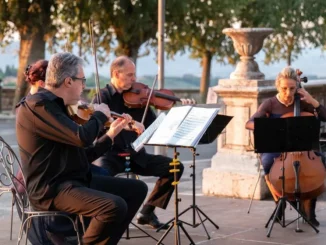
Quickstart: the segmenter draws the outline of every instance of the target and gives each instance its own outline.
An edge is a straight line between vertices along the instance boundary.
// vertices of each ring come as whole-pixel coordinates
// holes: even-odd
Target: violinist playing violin
[[[146,152],[144,148],[138,152],[133,151],[130,145],[137,137],[137,133],[123,130],[115,139],[112,149],[101,157],[94,163],[108,170],[112,176],[125,171],[124,161],[126,160],[118,154],[126,151],[130,153],[130,168],[133,173],[146,176],[154,176],[159,178],[152,192],[137,217],[137,223],[143,225],[148,225],[155,229],[161,227],[165,230],[169,226],[163,226],[164,224],[160,222],[154,212],[155,207],[166,209],[174,189],[172,185],[173,177],[169,171],[171,168],[169,164],[173,160],[168,157],[160,155],[153,155]],[[139,123],[142,119],[145,109],[143,108],[131,108],[126,105],[123,96],[124,93],[132,88],[136,81],[136,68],[134,62],[128,57],[124,56],[120,56],[113,61],[110,69],[111,79],[111,83],[107,84],[106,87],[101,89],[100,94],[101,101],[109,106],[111,110],[120,113],[127,113],[136,121],[133,127],[137,128],[140,133],[146,128],[153,123],[156,118],[155,113],[149,108],[143,124]],[[183,104],[190,104],[194,102],[189,99],[180,99]],[[180,179],[184,168],[180,163],[180,171],[177,178]],[[98,101],[96,96],[93,101],[95,103]]]
[[[131,117],[126,114],[112,123],[110,128],[102,137],[98,138],[99,132],[103,130],[105,124],[111,116],[109,107],[105,104],[95,105],[95,112],[84,125],[80,125],[73,121],[69,115],[66,107],[77,103],[85,86],[85,78],[82,59],[70,53],[58,53],[53,55],[49,61],[46,73],[45,88],[32,95],[29,95],[19,103],[17,107],[16,130],[22,165],[23,174],[25,178],[26,186],[32,208],[36,210],[56,210],[85,216],[90,218],[90,223],[83,236],[83,244],[107,244],[114,245],[118,243],[122,235],[141,205],[147,194],[147,188],[146,184],[138,180],[116,178],[108,176],[92,175],[89,163],[108,150],[117,134],[130,123]]]
[[[258,110],[248,121],[245,126],[247,129],[254,130],[254,118],[260,118],[265,117],[274,118],[278,118],[287,113],[294,112],[294,107],[295,93],[298,93],[300,97],[300,112],[309,112],[316,116],[320,121],[326,121],[326,108],[322,105],[307,91],[303,88],[297,88],[297,75],[295,70],[290,67],[285,67],[278,75],[275,81],[275,85],[278,93],[273,97],[266,100],[259,106]],[[279,157],[281,153],[264,153],[260,155],[266,181],[276,203],[278,200],[278,196],[275,191],[274,187],[270,183],[268,175],[272,167],[275,158]],[[306,216],[309,221],[315,226],[319,226],[319,222],[317,221],[315,212],[317,197],[309,200],[304,200],[300,209]],[[320,149],[314,149],[317,156],[321,156],[321,154],[317,152]],[[282,214],[282,210],[278,209],[281,211],[277,214],[280,220]]]

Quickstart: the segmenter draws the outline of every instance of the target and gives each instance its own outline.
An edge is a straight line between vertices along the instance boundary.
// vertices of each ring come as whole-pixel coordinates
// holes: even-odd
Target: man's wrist
[[[312,105],[314,108],[318,108],[320,105],[320,103],[316,100],[314,98]]]

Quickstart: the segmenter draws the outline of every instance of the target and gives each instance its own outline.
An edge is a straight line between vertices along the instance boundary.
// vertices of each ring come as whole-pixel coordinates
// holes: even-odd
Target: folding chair
[[[0,197],[5,193],[11,193],[11,212],[10,235],[10,240],[12,240],[12,236],[13,220],[13,209],[15,202],[15,192],[13,188],[10,179],[9,181],[5,173],[0,173]],[[4,149],[3,144],[0,144],[0,161],[2,161],[2,157]],[[12,171],[13,173],[13,168]]]
[[[17,244],[19,245],[23,235],[23,231],[26,230],[26,237],[25,244],[27,244],[27,239],[28,231],[30,227],[32,219],[36,217],[40,217],[59,216],[66,218],[71,222],[77,235],[78,244],[81,244],[80,235],[78,228],[78,225],[76,225],[74,220],[70,216],[71,214],[65,212],[57,211],[38,211],[33,209],[29,202],[27,191],[25,187],[25,180],[23,180],[23,184],[16,176],[13,170],[15,165],[17,165],[18,169],[21,170],[21,164],[17,156],[12,149],[4,140],[1,136],[0,139],[0,161],[5,170],[4,177],[9,180],[15,191],[15,196],[16,202],[20,209],[22,214],[22,218],[18,240]],[[79,216],[81,219],[83,226],[82,216]],[[22,193],[21,188],[24,188]]]

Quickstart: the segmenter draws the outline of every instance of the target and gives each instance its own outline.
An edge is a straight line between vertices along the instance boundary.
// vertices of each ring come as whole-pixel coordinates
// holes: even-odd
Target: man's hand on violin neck
[[[180,100],[182,104],[183,105],[187,105],[196,104],[196,101],[194,99],[190,99],[180,98]]]
[[[100,104],[96,104],[92,105],[94,106],[94,111],[101,111],[103,113],[109,118],[111,117],[111,113],[109,108],[108,105],[104,104],[106,103],[102,103]]]
[[[114,140],[115,136],[119,134],[122,130],[123,129],[127,127],[130,122],[131,124],[132,119],[130,115],[126,114],[122,114],[123,118],[119,118],[117,119],[112,122],[109,129],[106,133],[106,135],[110,137],[112,141]]]
[[[135,131],[138,135],[142,134],[145,129],[144,125],[142,123],[135,121],[132,124],[131,129],[130,127],[126,127],[125,129],[131,131]]]

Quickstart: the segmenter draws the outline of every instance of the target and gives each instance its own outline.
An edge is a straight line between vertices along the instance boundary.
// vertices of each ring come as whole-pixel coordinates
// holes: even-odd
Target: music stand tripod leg
[[[302,214],[302,213],[300,210],[300,189],[298,173],[299,173],[300,163],[299,161],[294,161],[293,164],[293,166],[295,174],[295,189],[294,194],[295,192],[295,198],[297,206],[293,208],[297,211],[298,216],[297,219],[297,226],[295,230],[297,232],[303,232],[303,231],[299,226],[299,218],[302,217],[304,221],[305,221],[317,232],[315,233],[319,233],[319,230],[309,221],[308,220],[306,216]]]
[[[177,151],[175,146],[174,148],[174,156],[173,161],[169,165],[174,167],[170,171],[170,173],[173,173],[174,179],[175,180],[171,183],[174,187],[175,207],[175,215],[173,223],[173,224],[174,225],[169,227],[158,242],[157,245],[159,245],[164,239],[171,230],[174,226],[175,230],[175,245],[181,245],[181,241],[180,232],[179,226],[183,230],[186,236],[191,243],[189,244],[195,244],[194,242],[188,233],[183,226],[181,221],[178,220],[178,215],[179,217],[178,211],[178,207],[179,203],[181,200],[178,196],[178,183],[177,173],[181,170],[177,168],[180,164],[180,162],[178,158],[179,153]]]
[[[132,225],[145,234],[145,235],[134,236],[130,236],[130,231],[129,224],[127,227],[125,232],[126,234],[126,236],[121,238],[126,238],[124,239],[129,240],[132,238],[144,238],[149,237],[156,241],[158,241],[157,239],[144,230],[142,229],[138,226],[131,222]],[[125,157],[125,161],[124,166],[125,164],[125,169],[124,173],[126,174],[126,178],[129,179],[131,174],[133,174],[131,171],[130,165],[131,161],[130,157],[130,153],[126,152],[120,154],[121,157]],[[138,179],[137,176],[136,179]]]
[[[283,208],[286,202],[286,199],[283,197],[281,197],[275,209],[274,210],[272,215],[265,227],[269,227],[268,226],[271,220],[272,221],[271,225],[267,233],[267,237],[270,237],[271,232],[273,228],[275,221],[276,223],[277,215],[278,213],[281,208],[283,209],[282,212],[282,217],[283,224],[280,225],[283,227],[285,227],[284,221],[285,222],[284,214],[284,210]]]
[[[210,239],[210,236],[208,232],[204,223],[207,219],[216,229],[219,229],[219,226],[212,221],[196,204],[196,172],[195,174],[196,166],[195,164],[196,160],[196,156],[200,155],[196,152],[196,148],[191,148],[193,155],[193,164],[190,166],[193,170],[191,175],[190,176],[192,179],[192,204],[178,215],[179,217],[188,211],[190,210],[194,211],[192,213],[193,218],[192,220],[192,224],[187,223],[182,221],[182,223],[186,224],[194,228],[198,227],[199,225],[203,225],[205,231],[207,235],[207,238]],[[159,228],[158,227],[157,232],[161,230],[165,225],[170,223],[175,219],[173,218]],[[196,212],[201,222],[199,223],[196,222]],[[201,214],[205,217],[204,221],[200,215]]]

